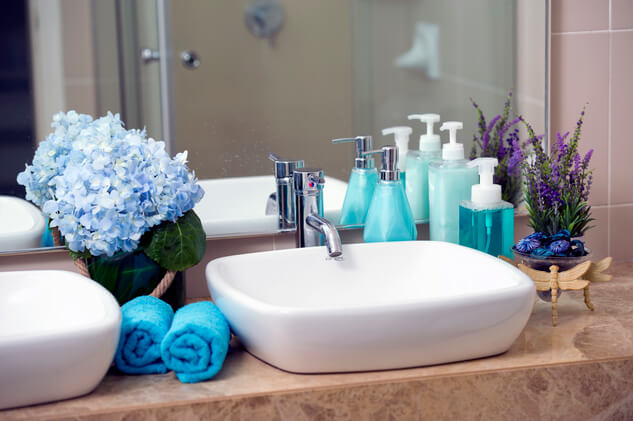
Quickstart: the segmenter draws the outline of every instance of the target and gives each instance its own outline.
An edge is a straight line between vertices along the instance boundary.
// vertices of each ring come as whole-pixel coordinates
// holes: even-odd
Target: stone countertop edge
[[[181,384],[172,374],[141,376],[125,376],[111,370],[99,386],[90,394],[70,400],[0,411],[0,419],[44,419],[122,417],[160,417],[166,414],[177,415],[204,416],[239,413],[264,416],[264,412],[277,418],[290,419],[299,416],[311,418],[308,407],[326,408],[335,415],[351,413],[362,418],[372,417],[361,411],[374,405],[387,409],[395,398],[401,408],[429,412],[427,406],[438,408],[443,405],[443,394],[461,393],[474,406],[487,393],[485,384],[499,388],[495,396],[504,395],[505,401],[521,394],[523,400],[533,399],[529,378],[534,378],[535,393],[551,386],[550,394],[563,393],[587,414],[611,416],[622,411],[633,418],[633,262],[620,262],[613,265],[609,272],[615,276],[611,282],[592,285],[591,292],[596,311],[592,312],[585,308],[581,291],[565,291],[559,303],[559,326],[551,327],[551,304],[538,301],[525,329],[507,352],[492,357],[426,367],[357,373],[311,374],[293,374],[275,368],[253,357],[238,345],[231,348],[224,369],[211,381],[192,384]],[[576,395],[602,393],[592,385],[597,382],[604,388],[615,387],[612,398],[604,397],[590,409]],[[499,397],[485,398],[488,406],[504,406]],[[521,409],[526,417],[528,412],[521,401],[506,409],[510,411]],[[437,395],[424,407],[419,407],[427,398],[421,391]],[[325,404],[324,399],[344,399],[336,404]],[[398,390],[391,401],[383,394]],[[406,402],[398,399],[413,392]],[[574,382],[564,383],[566,377],[574,378]],[[561,403],[551,402],[552,410]],[[504,386],[494,386],[502,379]],[[611,383],[603,383],[606,375]],[[294,411],[291,417],[285,409]],[[536,401],[545,408],[544,401]]]

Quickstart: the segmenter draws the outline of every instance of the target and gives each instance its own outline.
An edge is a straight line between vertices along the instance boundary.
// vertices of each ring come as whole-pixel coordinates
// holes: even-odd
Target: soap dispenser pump
[[[465,200],[461,202],[459,210],[459,243],[495,256],[502,255],[512,259],[513,255],[511,248],[514,238],[514,206],[510,203],[502,200],[501,186],[493,183],[494,170],[498,163],[497,158],[479,158],[467,163],[471,167],[479,167],[479,184],[473,185],[471,191],[471,200]]]
[[[412,128],[407,126],[396,126],[394,127],[386,128],[382,130],[382,135],[385,136],[392,134],[394,135],[395,145],[397,145],[399,158],[398,165],[398,169],[400,172],[400,178],[404,186],[406,186],[406,168],[407,162],[406,158],[409,151],[409,146],[410,136],[412,132]]]
[[[440,114],[426,113],[428,114],[415,114],[407,116],[409,120],[417,119],[426,124],[427,132],[419,137],[419,146],[418,150],[412,149],[408,154],[406,158],[407,178],[407,182],[405,186],[405,190],[412,209],[413,216],[416,221],[429,219],[428,171],[428,166],[430,162],[441,159],[441,146],[439,134],[434,133],[434,124],[440,121]]]
[[[365,242],[403,241],[415,240],[417,236],[417,230],[400,176],[398,168],[398,148],[394,146],[385,146],[381,149],[369,153],[382,153],[382,163],[380,173],[380,178],[377,185],[368,211],[363,234],[363,238]]]
[[[353,138],[344,138],[331,140],[333,144],[344,143],[355,143],[356,155],[353,168],[352,168],[338,224],[358,227],[364,224],[368,209],[378,180],[378,176],[373,157],[366,154],[373,149],[372,136],[358,136]]]
[[[442,160],[429,163],[429,228],[431,240],[451,242],[452,243],[459,244],[459,206],[462,200],[469,200],[471,193],[471,187],[479,181],[476,168],[468,166],[468,160],[464,159],[464,149],[463,144],[457,142],[456,132],[463,128],[463,122],[449,121],[443,123],[439,130],[448,130],[450,137],[449,143],[444,144],[442,150]]]

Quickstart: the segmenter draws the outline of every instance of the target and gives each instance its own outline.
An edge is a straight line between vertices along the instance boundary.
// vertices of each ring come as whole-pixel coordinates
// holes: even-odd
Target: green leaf
[[[181,271],[199,263],[203,256],[206,248],[206,237],[200,220],[193,210],[190,210],[181,217],[175,222],[164,222],[151,230],[143,241],[143,246],[147,255],[165,269],[173,271]]]

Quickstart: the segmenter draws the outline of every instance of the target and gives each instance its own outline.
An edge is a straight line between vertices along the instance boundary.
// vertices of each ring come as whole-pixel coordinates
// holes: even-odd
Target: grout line
[[[620,208],[633,207],[633,203],[625,203],[623,204],[613,204],[608,206],[608,208]],[[592,206],[592,208],[595,207],[597,208],[604,207],[604,205],[600,205],[599,207],[597,206]]]
[[[609,30],[613,29],[612,28],[612,0],[609,0]]]
[[[579,35],[598,34],[614,32],[633,32],[633,28],[629,29],[616,29],[608,30],[610,29],[602,30],[596,30],[580,31],[560,32],[552,33],[552,36],[565,35]]]
[[[612,185],[613,179],[612,174],[613,170],[611,164],[612,153],[611,140],[611,88],[612,84],[611,81],[612,69],[613,67],[611,62],[613,58],[611,37],[610,33],[608,42],[609,48],[608,53],[609,57],[607,61],[608,82],[607,103],[607,169],[607,202],[610,207],[613,202]],[[607,255],[611,257],[611,211],[607,210]],[[611,28],[611,0],[609,0],[609,28]]]

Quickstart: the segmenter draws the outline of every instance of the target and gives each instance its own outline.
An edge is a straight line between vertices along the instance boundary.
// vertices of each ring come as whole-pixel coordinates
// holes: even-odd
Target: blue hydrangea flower
[[[66,113],[60,112],[54,116],[51,126],[54,130],[39,146],[35,153],[32,165],[27,165],[24,171],[18,174],[17,182],[26,188],[26,199],[31,201],[39,207],[42,207],[45,201],[52,199],[54,192],[53,178],[61,174],[64,170],[69,159],[73,142],[79,137],[83,130],[89,126],[93,120],[91,116],[73,111]]]
[[[147,137],[144,130],[125,130],[119,116],[109,114],[86,125],[72,141],[64,169],[51,179],[52,196],[44,202],[43,211],[51,220],[51,227],[58,227],[70,250],[77,252],[89,251],[92,256],[106,255],[111,256],[118,251],[132,251],[137,248],[142,235],[148,230],[164,221],[175,221],[200,201],[204,193],[186,164],[187,152],[178,154],[172,160],[166,152],[164,143]]]

